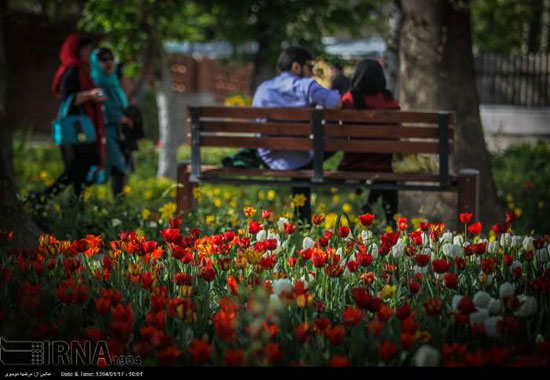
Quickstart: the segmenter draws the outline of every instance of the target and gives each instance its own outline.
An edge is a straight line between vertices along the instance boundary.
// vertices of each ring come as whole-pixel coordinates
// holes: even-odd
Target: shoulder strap
[[[61,103],[60,107],[59,112],[57,117],[60,118],[66,117],[71,106],[74,98],[74,94],[71,94],[66,97],[66,99]]]

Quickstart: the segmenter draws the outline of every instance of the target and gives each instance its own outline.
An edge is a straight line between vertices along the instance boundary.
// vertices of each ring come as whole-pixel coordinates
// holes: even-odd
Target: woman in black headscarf
[[[382,67],[376,60],[365,59],[358,63],[351,81],[351,89],[342,96],[343,109],[373,110],[377,109],[396,110],[400,109],[399,103],[393,99],[392,95],[386,88],[386,81]],[[337,170],[347,171],[392,172],[392,154],[346,152]],[[362,208],[366,212],[371,211],[371,205],[381,196],[386,212],[386,220],[389,224],[393,222],[393,215],[397,213],[398,195],[396,190],[389,190],[383,191],[371,190],[366,205]]]

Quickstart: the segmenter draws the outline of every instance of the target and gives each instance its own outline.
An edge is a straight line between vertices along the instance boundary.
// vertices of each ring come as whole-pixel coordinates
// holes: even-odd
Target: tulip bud
[[[404,254],[404,244],[402,240],[400,239],[391,249],[392,256],[395,258],[401,258]]]
[[[511,297],[514,295],[515,291],[515,286],[508,282],[504,282],[506,283],[501,284],[499,288],[499,297],[502,299],[506,297]]]
[[[488,245],[487,252],[490,254],[494,254],[498,253],[500,247],[498,241],[495,240],[495,241],[489,243]]]
[[[368,230],[363,230],[361,233],[361,238],[363,242],[365,242],[373,237],[373,235],[372,231]]]
[[[509,233],[505,233],[501,235],[500,240],[500,245],[504,248],[508,247],[511,245],[511,241],[512,239],[510,234]]]
[[[302,248],[305,250],[306,249],[308,249],[314,246],[314,242],[312,238],[308,237],[305,237],[303,240]]]
[[[522,246],[525,251],[532,250],[534,250],[534,246],[533,244],[534,238],[529,236],[523,239]]]
[[[370,252],[374,259],[376,259],[378,256],[378,246],[376,244],[372,244],[371,246],[371,250]]]
[[[473,300],[473,302],[477,309],[478,308],[487,309],[489,305],[491,298],[489,294],[483,291],[479,291],[474,295]]]
[[[492,298],[491,299],[488,306],[488,310],[490,315],[496,315],[500,313],[501,308],[501,304],[500,300]]]
[[[426,344],[419,347],[416,352],[412,360],[413,365],[420,367],[437,367],[440,363],[441,355],[439,351],[435,348]]]
[[[262,241],[266,240],[267,236],[267,235],[266,231],[262,229],[256,235],[256,240],[258,241]]]
[[[540,248],[542,249],[537,250],[536,255],[537,263],[539,264],[543,264],[547,263],[550,259],[550,257],[548,249],[546,247]]]
[[[522,241],[522,237],[517,235],[513,235],[515,236],[512,236],[511,244],[511,248],[519,248],[521,245]]]
[[[519,295],[518,298],[521,304],[520,308],[513,314],[517,317],[528,317],[536,313],[537,309],[537,302],[535,298],[531,296],[521,295]]]
[[[455,235],[453,239],[453,244],[462,247],[464,243],[464,239],[462,235]]]
[[[476,325],[480,325],[484,323],[489,317],[489,312],[485,309],[478,309],[480,310],[470,313],[469,318],[470,316],[469,321],[471,326]]]
[[[444,244],[447,243],[451,243],[453,239],[453,236],[451,232],[447,232],[443,233],[440,239],[440,242]]]
[[[281,300],[278,295],[274,294],[273,293],[270,297],[269,301],[268,310],[271,312],[277,312],[283,309],[283,304]]]

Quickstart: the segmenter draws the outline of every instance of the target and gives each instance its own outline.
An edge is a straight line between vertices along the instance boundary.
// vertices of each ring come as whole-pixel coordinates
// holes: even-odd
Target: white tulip
[[[289,223],[289,220],[286,218],[282,218],[281,216],[277,222],[277,224],[279,231],[284,231],[284,225],[285,223]]]
[[[522,242],[522,236],[516,235],[514,235],[513,237],[512,235],[511,248],[518,248],[521,246]]]
[[[122,224],[122,221],[120,219],[114,218],[113,218],[111,222],[112,222],[112,227],[116,227]]]
[[[453,239],[453,244],[462,247],[464,243],[464,239],[462,235],[455,235]]]
[[[401,258],[404,254],[404,244],[402,240],[400,238],[397,243],[391,248],[391,253],[394,258]]]
[[[428,234],[426,233],[422,233],[422,245],[424,246],[428,243],[429,243],[431,239],[430,238]]]
[[[550,257],[549,253],[548,248],[544,247],[538,250],[537,249],[536,256],[537,262],[538,264],[542,264],[546,263],[550,261]]]
[[[273,291],[275,295],[279,296],[284,292],[290,292],[294,289],[293,288],[291,281],[288,279],[278,279],[273,281],[272,286]]]
[[[262,241],[266,240],[267,236],[267,232],[266,231],[262,229],[256,235],[256,241]]]
[[[451,250],[452,244],[450,243],[446,243],[442,245],[442,251],[445,256],[451,256]]]
[[[448,244],[443,245],[442,249],[444,254],[449,257],[453,259],[461,256],[463,252],[461,246],[459,245],[447,243]]]
[[[486,334],[490,337],[495,338],[499,338],[500,334],[498,330],[498,323],[501,319],[502,321],[502,316],[494,316],[496,317],[491,317],[487,318],[484,322],[484,326]]]
[[[447,243],[451,243],[453,239],[453,236],[451,232],[446,232],[442,234],[440,241],[443,244]]]
[[[513,314],[517,317],[528,317],[536,313],[537,309],[537,302],[535,298],[531,296],[521,295],[519,295],[518,298],[521,304],[520,308]]]
[[[278,295],[274,294],[273,293],[270,297],[269,301],[268,310],[272,312],[277,312],[283,309],[283,304],[281,300]]]
[[[473,302],[477,309],[478,308],[487,309],[489,305],[491,298],[489,294],[483,291],[478,291],[474,296],[473,298]]]
[[[502,284],[501,284],[499,288],[499,297],[502,299],[506,297],[510,297],[514,295],[515,291],[515,287],[512,283],[506,282]]]
[[[509,247],[511,244],[512,237],[511,236],[509,233],[505,233],[501,235],[500,240],[500,245],[504,248]]]
[[[470,313],[469,318],[470,326],[483,324],[489,317],[489,312],[485,309],[478,309],[480,310]]]
[[[500,313],[501,307],[501,301],[497,299],[491,298],[491,299],[488,306],[488,310],[490,315],[496,315]]]
[[[376,259],[378,256],[378,247],[377,245],[373,243],[371,246],[371,250],[370,252],[374,259]]]
[[[306,250],[314,246],[315,243],[313,239],[309,237],[305,237],[303,240],[303,242],[302,246],[304,250]]]
[[[440,363],[441,355],[439,351],[435,348],[429,345],[425,344],[418,348],[412,360],[413,364],[418,367],[437,367]]]
[[[530,236],[528,236],[524,238],[522,244],[523,249],[527,251],[532,250],[534,250],[534,246],[533,244],[534,238]]]
[[[373,235],[372,231],[368,230],[363,230],[361,233],[361,237],[363,242],[365,242],[373,237]]]
[[[487,252],[490,254],[494,254],[498,253],[499,249],[500,249],[498,241],[495,240],[495,241],[489,243],[487,248]]]
[[[267,239],[274,239],[280,241],[280,237],[279,234],[271,232],[270,230],[267,235]]]

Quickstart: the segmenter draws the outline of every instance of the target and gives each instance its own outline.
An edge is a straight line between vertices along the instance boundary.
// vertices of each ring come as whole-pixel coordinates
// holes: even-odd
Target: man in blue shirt
[[[257,88],[253,100],[253,107],[309,107],[322,106],[328,108],[341,108],[340,96],[338,90],[330,90],[323,87],[312,78],[313,63],[314,57],[309,51],[301,47],[290,47],[283,50],[278,59],[277,67],[280,72],[278,76],[264,82]],[[310,168],[313,155],[313,151],[280,151],[260,148],[258,154],[262,160],[271,170],[292,170]],[[293,187],[292,191],[293,195],[304,194],[307,198],[306,205],[295,209],[295,216],[308,222],[311,218],[310,189]]]

